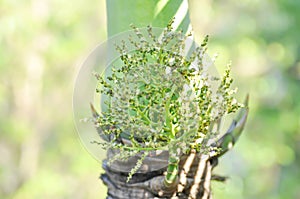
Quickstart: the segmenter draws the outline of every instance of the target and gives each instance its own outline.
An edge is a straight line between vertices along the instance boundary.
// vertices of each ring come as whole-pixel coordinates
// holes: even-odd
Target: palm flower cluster
[[[97,91],[106,97],[104,101],[105,106],[100,114],[95,117],[94,121],[100,135],[105,141],[101,144],[106,149],[114,149],[120,151],[109,161],[111,162],[117,159],[125,161],[138,153],[144,154],[130,173],[128,179],[137,171],[142,164],[144,158],[151,152],[159,150],[169,150],[169,164],[165,181],[171,184],[176,178],[178,170],[178,163],[182,154],[186,154],[193,150],[202,153],[217,153],[218,149],[206,144],[210,140],[216,138],[218,131],[217,125],[221,117],[227,114],[236,112],[243,105],[234,98],[235,89],[231,89],[232,81],[230,74],[230,66],[226,70],[224,76],[220,78],[208,74],[205,59],[208,37],[206,36],[201,45],[189,49],[186,44],[189,36],[172,30],[172,20],[159,36],[155,36],[151,26],[147,26],[146,33],[132,25],[135,34],[130,36],[127,40],[115,45],[120,56],[111,69],[110,75],[104,74],[96,74],[98,81]],[[130,51],[128,46],[134,47]]]

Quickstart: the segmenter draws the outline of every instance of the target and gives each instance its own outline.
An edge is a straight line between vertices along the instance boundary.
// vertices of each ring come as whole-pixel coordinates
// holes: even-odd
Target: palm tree
[[[109,164],[107,163],[120,151],[116,149],[109,149],[107,152],[107,159],[103,161],[103,168],[106,172],[101,175],[101,179],[108,188],[108,192],[107,199],[156,198],[171,198],[212,199],[212,193],[210,184],[212,180],[224,181],[227,178],[212,174],[212,170],[218,163],[218,158],[229,150],[233,146],[240,135],[245,124],[248,113],[248,96],[245,102],[245,106],[239,110],[238,115],[224,135],[214,143],[209,144],[210,147],[214,147],[219,149],[218,153],[201,153],[194,149],[185,154],[181,154],[178,159],[173,159],[168,150],[159,150],[145,154],[141,152],[129,157],[126,162],[117,160]],[[147,25],[164,28],[173,17],[176,20],[172,24],[175,30],[182,30],[183,34],[188,33],[191,29],[188,6],[187,0],[151,0],[146,1],[130,0],[125,1],[121,0],[107,0],[107,24],[108,38],[129,29],[131,23],[138,27],[146,27]],[[92,111],[95,118],[99,118],[99,115],[92,106]],[[121,142],[130,142],[129,137],[123,136]],[[136,168],[133,175],[132,168]],[[128,175],[131,177],[128,183]],[[100,131],[98,128],[99,133],[103,136]],[[135,167],[137,163],[139,167]]]

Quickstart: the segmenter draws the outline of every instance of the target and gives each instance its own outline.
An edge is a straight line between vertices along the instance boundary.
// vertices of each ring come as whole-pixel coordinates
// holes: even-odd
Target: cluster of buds
[[[135,34],[115,46],[120,55],[118,60],[113,63],[110,74],[95,74],[99,84],[97,90],[103,97],[105,106],[100,114],[95,117],[95,123],[101,135],[106,141],[101,144],[106,149],[116,149],[120,151],[110,161],[117,160],[125,160],[138,153],[144,153],[130,173],[128,179],[135,173],[142,164],[143,159],[152,151],[163,150],[169,150],[170,168],[172,175],[167,175],[166,181],[171,183],[177,173],[177,165],[180,156],[194,150],[201,153],[208,153],[219,150],[207,144],[208,140],[213,139],[218,133],[216,126],[224,115],[235,112],[244,105],[234,98],[235,89],[231,89],[232,81],[230,74],[230,66],[225,72],[224,76],[220,78],[209,74],[207,68],[205,60],[208,37],[205,38],[200,46],[186,46],[190,35],[184,35],[180,32],[172,31],[172,20],[161,34],[156,36],[149,25],[144,34],[140,29],[132,26]],[[135,50],[128,51],[130,45]]]

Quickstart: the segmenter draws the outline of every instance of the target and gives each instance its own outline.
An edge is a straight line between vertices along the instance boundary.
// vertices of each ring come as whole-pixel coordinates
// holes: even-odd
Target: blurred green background
[[[74,82],[81,63],[92,48],[97,44],[106,39],[106,9],[104,0],[91,1],[77,0],[72,1],[52,0],[0,0],[0,158],[0,198],[74,198],[104,198],[106,191],[98,176],[102,172],[100,163],[93,159],[81,144],[74,126],[72,107],[72,95]],[[190,14],[196,40],[200,42],[205,34],[211,35],[209,46],[209,54],[219,53],[216,65],[222,72],[228,61],[232,61],[235,83],[239,88],[241,101],[246,92],[250,92],[250,116],[244,133],[233,150],[220,160],[217,173],[231,176],[226,183],[213,183],[215,199],[239,199],[243,198],[274,199],[300,199],[300,0],[268,0],[264,1],[254,0],[190,0]]]

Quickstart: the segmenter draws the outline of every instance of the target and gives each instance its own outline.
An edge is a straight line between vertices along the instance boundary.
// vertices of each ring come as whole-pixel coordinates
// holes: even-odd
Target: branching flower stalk
[[[218,130],[215,126],[223,115],[236,112],[243,105],[234,98],[237,89],[231,89],[232,81],[230,74],[230,65],[226,70],[224,76],[220,79],[207,73],[204,59],[207,46],[208,37],[205,38],[202,44],[186,54],[186,41],[190,35],[184,35],[180,32],[173,32],[172,27],[172,20],[160,36],[155,36],[149,25],[145,34],[133,25],[132,27],[136,35],[129,36],[128,40],[115,45],[121,59],[116,61],[111,70],[111,75],[96,74],[99,83],[97,91],[103,95],[107,96],[105,103],[106,107],[95,119],[95,123],[100,132],[100,136],[106,141],[100,144],[106,149],[120,150],[119,152],[110,162],[116,159],[125,161],[138,153],[144,154],[129,174],[127,182],[142,164],[144,158],[151,152],[158,150],[169,150],[168,166],[164,182],[164,186],[170,186],[178,180],[178,166],[181,154],[188,154],[192,149],[200,153],[217,153],[218,149],[207,144],[208,139],[213,139],[217,136]],[[128,51],[128,46],[134,46],[134,51]],[[218,85],[216,89],[212,85]]]

